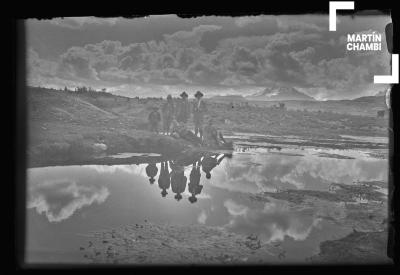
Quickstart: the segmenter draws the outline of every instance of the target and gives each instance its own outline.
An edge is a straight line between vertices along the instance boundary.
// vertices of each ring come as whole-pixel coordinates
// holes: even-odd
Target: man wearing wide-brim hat
[[[183,123],[187,123],[188,120],[190,116],[190,107],[188,99],[188,96],[186,92],[182,92],[180,95],[181,98],[179,103],[177,107],[177,116],[176,118],[178,122]]]
[[[156,106],[150,106],[149,108],[151,111],[148,117],[150,131],[158,133],[158,126],[161,120],[161,116],[158,110],[159,108]]]
[[[200,135],[201,140],[203,136],[203,124],[204,116],[207,111],[207,108],[205,103],[202,99],[203,97],[203,93],[199,91],[197,91],[194,96],[195,96],[196,100],[193,104],[193,117],[195,128],[195,135],[197,136],[198,132]]]
[[[172,97],[173,96],[169,95],[167,97],[167,102],[162,105],[162,114],[163,126],[163,130],[164,134],[169,134],[172,121],[174,117],[175,113],[175,108]]]
[[[204,96],[204,94],[202,92],[198,91],[197,91],[194,96],[196,97],[194,98],[200,98]]]

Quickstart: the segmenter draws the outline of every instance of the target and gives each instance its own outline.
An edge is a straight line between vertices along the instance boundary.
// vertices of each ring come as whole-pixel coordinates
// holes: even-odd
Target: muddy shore
[[[131,224],[121,227],[87,233],[87,242],[77,248],[88,263],[111,263],[140,265],[159,264],[165,265],[172,264],[194,265],[215,264],[285,264],[285,250],[282,246],[280,241],[264,242],[259,236],[254,234],[246,235],[233,233],[224,227],[212,227],[201,225],[178,226],[170,224],[156,225],[145,220],[141,223]],[[387,197],[376,191],[380,183],[371,183],[365,182],[359,186],[351,187],[339,184],[335,186],[335,190],[327,192],[320,192],[301,190],[284,191],[275,193],[263,193],[256,195],[249,195],[249,199],[258,201],[267,202],[274,199],[284,200],[288,202],[288,207],[316,209],[317,217],[350,229],[351,233],[343,238],[321,242],[318,252],[304,260],[304,264],[356,264],[361,263],[392,264],[391,260],[386,256],[387,234],[386,216],[387,212]],[[365,202],[359,203],[360,193],[366,196]]]

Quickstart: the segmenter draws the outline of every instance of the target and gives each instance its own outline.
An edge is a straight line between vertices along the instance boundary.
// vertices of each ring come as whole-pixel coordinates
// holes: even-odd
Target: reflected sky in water
[[[141,223],[146,219],[153,223],[190,224],[202,224],[222,227],[240,234],[257,234],[265,242],[280,242],[287,250],[286,260],[299,260],[316,252],[321,241],[343,237],[351,230],[339,227],[320,218],[326,214],[342,216],[346,214],[344,205],[339,203],[325,203],[313,208],[295,207],[284,201],[271,199],[267,202],[251,201],[246,194],[287,189],[327,190],[331,182],[351,184],[356,181],[387,181],[387,160],[372,158],[363,151],[315,149],[283,149],[279,151],[264,149],[249,149],[243,150],[239,148],[232,158],[224,157],[210,172],[211,178],[207,178],[205,169],[199,167],[200,179],[197,183],[193,172],[195,164],[185,165],[168,162],[168,172],[175,171],[175,185],[166,189],[163,196],[162,184],[159,180],[162,167],[161,163],[133,165],[97,165],[49,167],[28,169],[27,202],[27,251],[28,261],[42,260],[49,261],[81,261],[83,256],[76,252],[88,231],[104,229],[135,223]],[[318,156],[322,152],[350,156],[355,159],[341,159]],[[176,194],[177,189],[182,198],[178,200]],[[196,197],[196,201],[189,201],[190,197]],[[215,156],[221,159],[223,153]],[[149,181],[149,177],[154,178],[154,182]]]

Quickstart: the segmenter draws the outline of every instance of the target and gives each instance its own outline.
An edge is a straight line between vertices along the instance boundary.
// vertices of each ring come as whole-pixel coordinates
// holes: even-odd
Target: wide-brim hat
[[[197,202],[197,198],[193,196],[189,197],[188,200],[192,203],[193,203]]]
[[[188,94],[186,92],[182,92],[180,95],[180,97],[188,97]]]
[[[197,97],[203,97],[204,96],[202,92],[198,91],[197,91],[194,96]]]

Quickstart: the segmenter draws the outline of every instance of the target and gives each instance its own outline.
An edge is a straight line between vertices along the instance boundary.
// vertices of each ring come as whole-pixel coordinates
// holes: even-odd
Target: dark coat
[[[161,121],[161,117],[160,113],[156,110],[153,111],[149,114],[148,119],[151,124],[155,124],[160,122]]]
[[[182,122],[187,122],[187,121],[190,117],[190,105],[188,100],[186,99],[181,99],[178,105],[177,112],[177,121]]]

